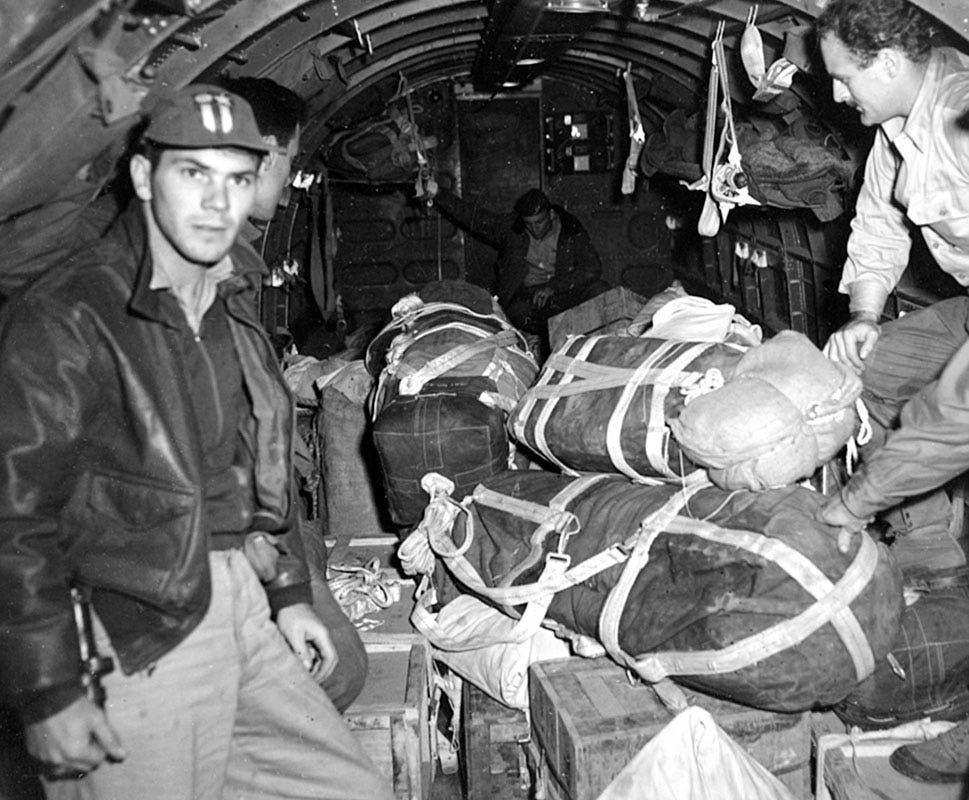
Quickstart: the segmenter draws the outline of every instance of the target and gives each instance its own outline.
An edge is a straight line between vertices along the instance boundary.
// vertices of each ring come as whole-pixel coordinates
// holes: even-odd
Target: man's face
[[[859,111],[862,124],[869,126],[878,125],[905,112],[899,106],[898,98],[899,92],[894,80],[895,74],[891,67],[891,54],[887,51],[882,50],[868,66],[861,66],[858,59],[837,36],[829,33],[823,36],[820,43],[822,56],[827,70],[833,81],[833,97],[836,102],[848,104]]]
[[[543,239],[553,228],[550,210],[547,209],[532,215],[522,217],[522,221],[525,229],[532,238],[537,239]]]
[[[210,266],[220,261],[230,249],[241,226],[249,214],[255,197],[256,175],[260,160],[258,154],[234,148],[167,150],[162,151],[157,166],[152,170],[148,161],[143,155],[132,158],[131,173],[136,193],[141,200],[148,202],[151,220],[170,246],[186,261],[201,266]]]
[[[258,220],[268,221],[274,216],[283,194],[290,181],[293,162],[299,150],[300,132],[298,128],[288,144],[286,153],[271,153],[264,159],[257,176],[256,198],[250,215]],[[275,137],[263,137],[267,143],[275,144]]]

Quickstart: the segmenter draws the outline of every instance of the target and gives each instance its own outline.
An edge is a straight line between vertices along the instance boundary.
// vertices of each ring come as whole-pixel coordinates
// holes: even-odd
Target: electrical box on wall
[[[615,147],[612,115],[604,111],[562,113],[544,118],[545,171],[551,175],[561,175],[610,172],[615,166]]]

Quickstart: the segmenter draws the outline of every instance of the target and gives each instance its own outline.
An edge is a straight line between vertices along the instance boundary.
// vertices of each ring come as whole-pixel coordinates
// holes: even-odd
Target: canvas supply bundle
[[[468,299],[472,306],[448,300],[424,300],[416,294],[404,298],[392,308],[393,319],[368,347],[366,361],[369,372],[377,378],[372,399],[373,438],[380,459],[391,517],[399,527],[417,523],[429,498],[419,484],[423,474],[437,470],[454,481],[459,498],[480,481],[507,466],[510,448],[505,428],[506,417],[533,380],[539,369],[523,338],[498,309],[493,309],[491,296],[474,286],[484,299],[451,282],[440,282],[437,287],[444,293]],[[492,310],[486,314],[481,308],[485,305]]]
[[[591,472],[619,472],[634,480],[673,479],[696,472],[700,466],[686,455],[670,434],[669,422],[678,415],[691,395],[718,387],[729,378],[747,347],[733,344],[602,335],[572,337],[546,360],[538,377],[509,416],[508,426],[513,437],[566,473]]]
[[[802,333],[783,331],[744,354],[723,386],[690,399],[676,419],[670,420],[670,428],[681,449],[691,460],[708,468],[710,479],[721,488],[758,490],[788,485],[807,477],[837,454],[859,427],[859,414],[855,407],[862,390],[861,379],[849,368],[830,360]]]
[[[445,301],[426,302],[416,295],[409,295],[392,308],[393,319],[375,338],[367,350],[366,362],[368,369],[377,379],[372,409],[374,417],[397,396],[416,396],[430,382],[438,378],[460,378],[483,377],[492,381],[495,387],[478,397],[484,404],[500,408],[506,413],[512,409],[536,376],[538,367],[522,334],[514,328],[500,312],[482,313],[460,303]]]
[[[510,448],[505,428],[505,415],[500,409],[480,402],[478,398],[482,393],[493,390],[494,383],[484,378],[440,379],[429,383],[418,396],[399,396],[384,408],[373,423],[372,436],[381,466],[390,516],[397,526],[406,527],[418,523],[430,498],[421,485],[421,479],[429,470],[441,473],[454,482],[456,497],[461,498],[483,480],[508,467]]]
[[[855,537],[847,553],[838,551],[837,532],[814,518],[823,496],[798,486],[762,492],[725,492],[704,481],[687,486],[634,484],[616,475],[589,475],[577,478],[537,471],[509,471],[491,477],[459,504],[450,499],[448,482],[433,474],[424,478],[432,499],[421,523],[398,550],[407,571],[433,573],[433,588],[421,593],[411,621],[433,628],[433,607],[467,591],[519,618],[517,635],[525,637],[543,623],[599,639],[613,658],[657,685],[667,677],[715,696],[773,711],[798,711],[839,702],[874,671],[894,641],[903,609],[901,579],[885,548],[866,535]]]

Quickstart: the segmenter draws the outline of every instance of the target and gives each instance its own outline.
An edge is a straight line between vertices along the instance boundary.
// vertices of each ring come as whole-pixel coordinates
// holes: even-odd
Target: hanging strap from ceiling
[[[725,22],[719,22],[712,45],[712,59],[708,88],[706,128],[704,133],[703,176],[697,181],[688,185],[688,189],[706,191],[706,197],[698,224],[698,232],[703,236],[712,236],[716,234],[732,208],[738,205],[759,204],[749,193],[746,176],[743,172],[742,161],[735,130],[727,66],[723,44]],[[722,93],[722,102],[719,106],[724,114],[724,123],[720,133],[719,144],[714,155],[718,104],[718,97]]]
[[[636,180],[636,171],[640,155],[646,140],[645,131],[641,119],[632,73],[631,62],[627,62],[627,66],[622,75],[625,83],[627,102],[627,115],[629,120],[630,140],[630,147],[622,175],[621,192],[624,196],[634,193]]]

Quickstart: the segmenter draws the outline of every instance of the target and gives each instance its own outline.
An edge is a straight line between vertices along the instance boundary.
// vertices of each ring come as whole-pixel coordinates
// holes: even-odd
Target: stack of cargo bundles
[[[382,469],[390,513],[394,523],[403,528],[417,523],[429,498],[420,485],[421,478],[431,471],[446,475],[455,485],[455,497],[461,497],[479,482],[508,467],[510,446],[505,428],[508,412],[514,407],[539,371],[524,338],[498,310],[485,314],[458,303],[440,301],[426,302],[409,295],[394,306],[392,320],[369,346],[366,361],[369,372],[377,378],[372,402],[373,436]]]
[[[421,524],[410,537],[425,537],[438,558],[432,587],[421,596],[413,615],[428,613],[465,591],[472,593],[519,619],[522,629],[541,624],[599,639],[611,656],[652,683],[668,678],[720,698],[772,711],[800,711],[841,702],[884,660],[897,634],[904,605],[900,575],[885,548],[866,535],[855,537],[847,553],[838,551],[837,531],[815,519],[824,497],[798,485],[760,492],[720,490],[706,482],[684,487],[638,485],[616,475],[597,474],[576,478],[539,471],[508,472],[492,477],[459,504],[436,491]]]

